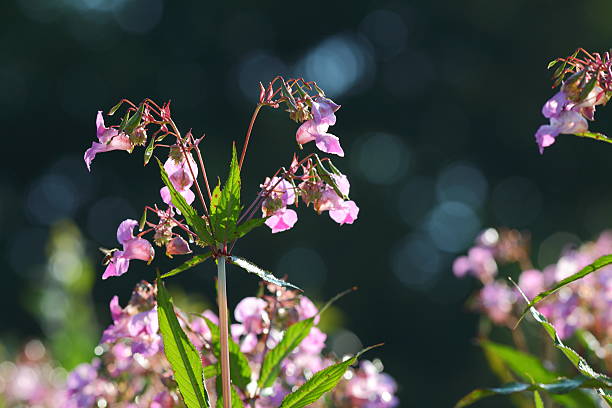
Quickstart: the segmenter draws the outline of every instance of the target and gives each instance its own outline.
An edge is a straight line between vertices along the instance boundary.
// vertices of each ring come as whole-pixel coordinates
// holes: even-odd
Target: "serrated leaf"
[[[333,389],[342,378],[347,369],[356,362],[361,355],[371,349],[378,346],[372,346],[361,351],[353,357],[324,369],[316,373],[305,383],[295,391],[284,398],[280,408],[302,408],[317,401],[323,394]]]
[[[154,137],[151,137],[151,138],[147,147],[145,150],[144,155],[144,165],[146,166],[150,160],[153,154],[155,146],[156,141]]]
[[[244,222],[237,227],[231,239],[238,239],[242,237],[248,233],[252,230],[264,224],[266,220],[263,218],[254,218]]]
[[[240,201],[240,192],[241,188],[240,173],[235,144],[233,145],[232,152],[232,157],[228,177],[218,196],[214,196],[218,192],[218,188],[215,188],[211,202],[211,220],[212,228],[215,238],[220,242],[226,242],[234,236],[239,215],[241,210]]]
[[[173,370],[175,379],[184,401],[188,408],[206,408],[210,406],[204,382],[203,371],[200,355],[182,329],[176,316],[172,302],[165,288],[162,280],[157,278],[157,299],[159,328],[163,339],[165,354]]]
[[[455,406],[455,408],[460,408],[468,406],[484,398],[495,395],[508,395],[520,392],[529,391],[542,391],[553,394],[564,394],[581,388],[586,389],[592,389],[602,387],[604,383],[580,375],[571,379],[560,379],[550,383],[532,383],[534,384],[516,382],[497,387],[477,389],[473,391],[461,399]]]
[[[296,322],[288,327],[281,340],[273,349],[269,350],[264,359],[261,369],[260,376],[258,380],[258,387],[263,388],[271,387],[274,383],[280,372],[282,362],[304,339],[309,333],[314,324],[314,317]]]
[[[227,258],[231,263],[240,267],[247,271],[247,272],[252,273],[258,276],[263,280],[276,285],[283,287],[289,287],[297,290],[302,291],[300,288],[290,283],[275,277],[272,273],[262,269],[256,265],[245,259],[235,256],[231,256]]]
[[[244,408],[243,403],[234,386],[231,386],[231,408]],[[221,377],[219,376],[216,380],[216,391],[217,395],[216,408],[223,408],[223,403],[222,386]]]
[[[252,374],[247,357],[242,353],[238,344],[230,337],[228,340],[228,344],[230,364],[230,371],[231,381],[242,390],[246,390],[246,386],[250,383]],[[218,359],[220,355],[219,327],[208,318],[204,317],[205,320],[211,332],[211,342],[213,346],[213,352]]]
[[[532,301],[528,303],[521,316],[523,316],[534,306],[548,296],[554,293],[563,287],[592,273],[608,265],[612,264],[612,255],[604,255],[574,274],[562,280],[549,289],[535,296]]]
[[[156,158],[158,165],[159,165],[161,178],[163,182],[169,189],[173,204],[182,214],[185,218],[188,224],[195,232],[198,236],[198,238],[207,244],[212,246],[214,243],[213,239],[207,228],[206,223],[197,213],[194,208],[189,205],[181,194],[177,192],[170,180],[160,160]]]
[[[495,343],[488,341],[480,343],[485,351],[492,354],[497,358],[523,381],[527,381],[545,383],[552,382],[561,376],[556,373],[548,371],[540,361],[534,356],[519,351],[505,345]],[[578,389],[565,395],[553,395],[552,398],[565,407],[572,408],[598,408],[591,398]],[[512,379],[505,378],[506,381],[511,381]]]
[[[560,350],[569,361],[575,366],[579,373],[591,380],[604,384],[605,386],[597,390],[600,395],[608,404],[612,404],[612,398],[602,389],[612,387],[612,379],[605,375],[597,372],[592,368],[590,366],[584,358],[580,356],[577,352],[563,343],[557,333],[553,325],[534,307],[530,307],[529,310],[536,321],[542,326],[553,341],[556,348]],[[515,285],[528,304],[530,303],[529,300],[516,283]]]
[[[205,261],[210,257],[212,253],[210,251],[206,253],[193,256],[192,258],[184,262],[179,266],[166,273],[160,276],[161,278],[165,278],[173,276],[178,274],[199,264]]]

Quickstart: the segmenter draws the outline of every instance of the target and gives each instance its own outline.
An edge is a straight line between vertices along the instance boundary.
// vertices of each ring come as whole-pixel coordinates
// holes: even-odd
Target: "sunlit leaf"
[[[269,350],[265,357],[261,368],[261,372],[258,381],[258,386],[261,388],[271,387],[274,383],[280,371],[282,362],[303,340],[309,333],[314,324],[314,317],[296,322],[288,327],[281,340],[273,349]]]
[[[270,283],[283,287],[289,287],[298,290],[302,291],[300,288],[290,283],[275,277],[272,273],[264,270],[256,265],[245,259],[235,256],[231,256],[227,258],[233,264],[238,266],[242,268],[248,272],[252,273],[258,276],[263,280]]]
[[[240,224],[236,229],[231,239],[238,239],[242,237],[248,233],[252,230],[264,224],[266,220],[263,218],[254,218]]]
[[[147,147],[145,150],[144,155],[144,165],[146,166],[152,157],[154,150],[156,141],[154,137],[151,137],[151,138]]]
[[[211,222],[214,235],[219,242],[225,242],[231,239],[235,234],[239,215],[241,210],[240,201],[240,193],[241,187],[240,172],[235,145],[233,145],[229,174],[225,183],[219,194],[219,187],[215,188],[211,202]]]
[[[165,278],[173,276],[193,267],[207,260],[211,255],[210,251],[206,253],[193,256],[192,258],[186,261],[179,266],[166,273],[160,276],[161,278]]]
[[[612,255],[604,255],[574,274],[564,279],[557,283],[551,288],[537,295],[533,299],[523,311],[522,316],[526,314],[531,308],[548,296],[554,293],[563,287],[592,273],[612,263]]]
[[[165,354],[173,370],[175,379],[179,390],[188,408],[206,408],[210,406],[204,382],[203,371],[200,354],[199,354],[182,329],[176,316],[172,302],[161,279],[157,279],[157,298],[159,327],[163,338]]]
[[[604,383],[581,375],[571,379],[560,379],[550,383],[522,383],[518,382],[506,384],[500,387],[476,389],[461,399],[455,406],[455,408],[460,408],[468,406],[484,398],[495,395],[507,395],[527,391],[535,391],[546,392],[552,394],[565,394],[580,388],[589,389],[595,389],[606,385]]]
[[[325,393],[333,389],[342,378],[347,369],[356,362],[361,355],[371,349],[380,345],[376,345],[365,349],[354,356],[342,362],[335,364],[316,373],[305,383],[295,391],[288,395],[284,398],[280,408],[300,408],[305,407],[315,402]]]

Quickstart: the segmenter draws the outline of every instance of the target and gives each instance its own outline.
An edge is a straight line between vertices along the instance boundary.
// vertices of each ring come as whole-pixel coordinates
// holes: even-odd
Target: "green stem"
[[[226,276],[225,267],[226,261],[224,256],[217,258],[218,280],[218,301],[219,313],[220,345],[221,376],[222,384],[223,408],[231,408],[231,395],[230,370],[228,340],[228,313],[226,289]]]
[[[594,139],[595,140],[604,141],[602,142],[612,143],[612,139],[601,133],[591,132],[586,132],[578,133],[574,134],[575,136]]]

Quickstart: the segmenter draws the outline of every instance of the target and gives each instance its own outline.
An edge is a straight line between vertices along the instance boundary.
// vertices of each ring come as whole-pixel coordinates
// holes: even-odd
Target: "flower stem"
[[[255,121],[260,110],[263,105],[260,102],[256,107],[254,111],[247,131],[244,144],[239,163],[239,167],[241,170],[244,160],[245,156],[249,142],[253,127]]]
[[[222,384],[223,408],[231,408],[231,396],[230,371],[228,341],[228,313],[226,289],[225,257],[222,256],[217,259],[218,279],[218,297],[220,340],[220,351],[221,373]]]

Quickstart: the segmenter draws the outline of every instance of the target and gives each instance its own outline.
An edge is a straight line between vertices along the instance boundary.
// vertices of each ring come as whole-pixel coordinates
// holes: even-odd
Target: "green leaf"
[[[152,136],[147,147],[145,150],[144,155],[144,165],[146,166],[152,157],[154,151],[156,139]]]
[[[244,222],[237,227],[231,239],[238,239],[242,237],[248,233],[255,228],[259,227],[265,223],[265,218],[254,218]]]
[[[241,210],[240,201],[240,193],[241,187],[240,172],[235,145],[233,145],[232,152],[232,158],[228,177],[223,188],[218,196],[218,187],[215,188],[211,202],[211,222],[214,235],[219,242],[226,242],[232,238],[235,234],[239,215]]]
[[[333,173],[326,169],[322,163],[317,155],[313,155],[315,156],[317,172],[321,178],[324,182],[332,187],[338,196],[342,197],[343,199],[347,200],[349,197],[342,193],[333,176],[332,175]],[[337,172],[337,169],[330,163],[330,164]],[[338,173],[339,175],[339,170]]]
[[[209,379],[215,377],[221,373],[219,364],[217,363],[218,364],[214,364],[208,365],[203,367],[203,374],[205,379]]]
[[[231,408],[244,408],[242,401],[235,388],[232,385],[231,390]],[[216,391],[217,395],[216,408],[223,408],[223,403],[222,386],[221,377],[219,376],[216,380]]]
[[[480,343],[485,351],[492,354],[498,358],[513,372],[524,381],[537,382],[543,383],[552,382],[561,376],[556,373],[548,371],[536,357],[519,351],[505,345],[495,343],[488,341]],[[572,408],[596,408],[597,406],[590,397],[580,390],[576,390],[564,395],[553,395],[552,398],[565,407]],[[507,378],[506,381],[511,381]]]
[[[247,357],[240,351],[240,347],[230,336],[228,345],[229,351],[231,381],[242,390],[246,390],[246,386],[250,383],[252,374]],[[219,328],[215,323],[204,317],[205,320],[211,332],[211,340],[213,347],[213,352],[218,359],[220,355],[220,344],[219,337],[220,333]]]
[[[227,258],[231,263],[242,268],[248,272],[254,274],[258,276],[263,280],[276,285],[283,287],[289,287],[297,290],[302,291],[300,288],[290,283],[275,277],[272,273],[264,270],[247,260],[236,256],[231,256]]]
[[[587,361],[571,348],[565,345],[561,340],[552,324],[534,307],[529,307],[530,312],[536,321],[542,326],[553,341],[556,348],[560,350],[565,356],[575,367],[581,375],[605,385],[596,391],[612,406],[612,398],[602,389],[612,387],[612,379],[605,375],[597,372],[591,368]],[[520,288],[520,287],[513,282],[527,303],[530,304],[529,300]]]
[[[534,384],[516,382],[497,387],[477,389],[473,391],[461,399],[455,406],[455,408],[460,408],[468,406],[484,398],[495,395],[508,395],[525,391],[542,391],[554,394],[565,394],[580,388],[588,389],[599,388],[606,384],[581,375],[571,379],[560,379],[550,383],[532,383]]]
[[[214,245],[213,239],[207,228],[206,223],[197,213],[194,208],[189,205],[181,194],[177,192],[170,180],[160,160],[156,158],[158,165],[159,165],[161,178],[163,182],[169,189],[174,206],[183,214],[189,226],[191,226],[197,235],[199,239],[209,245]]]
[[[296,322],[288,327],[281,340],[273,349],[269,350],[264,359],[261,369],[260,376],[258,380],[258,387],[263,388],[271,387],[274,383],[280,372],[282,362],[303,340],[309,333],[314,324],[314,317]]]
[[[207,260],[211,255],[210,251],[206,253],[193,256],[192,258],[186,261],[179,266],[166,273],[160,276],[161,278],[165,278],[173,276],[193,267]]]
[[[538,391],[534,391],[534,402],[535,408],[544,408],[544,405],[541,397]]]
[[[280,408],[299,408],[307,406],[315,402],[325,393],[333,389],[342,378],[347,369],[356,362],[361,355],[371,349],[380,345],[377,345],[366,348],[351,358],[339,363],[335,364],[320,371],[315,374],[305,383],[295,391],[284,398]]]
[[[532,301],[528,303],[521,316],[522,317],[534,306],[548,296],[554,293],[563,287],[596,271],[612,263],[612,255],[604,255],[591,264],[586,266],[576,273],[562,280],[556,284],[550,289],[541,293],[534,297]]]
[[[203,371],[201,359],[199,354],[182,329],[176,316],[172,302],[162,280],[157,278],[157,295],[159,327],[163,338],[165,354],[173,370],[175,379],[178,385],[179,390],[188,408],[206,408],[210,406],[206,389],[203,380]]]

